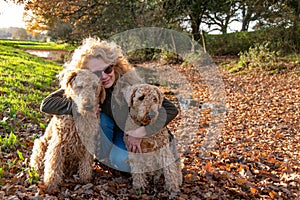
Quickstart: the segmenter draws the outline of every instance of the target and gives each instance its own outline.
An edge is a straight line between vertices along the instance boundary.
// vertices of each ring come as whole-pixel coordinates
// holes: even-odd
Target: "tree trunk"
[[[298,51],[300,48],[300,40],[299,35],[300,29],[299,31],[300,27],[300,4],[298,1],[298,6],[296,3],[295,12],[293,23],[293,41]]]
[[[191,24],[193,39],[198,42],[201,38],[201,35],[199,30],[200,24],[199,20],[195,19],[194,20],[191,16]]]

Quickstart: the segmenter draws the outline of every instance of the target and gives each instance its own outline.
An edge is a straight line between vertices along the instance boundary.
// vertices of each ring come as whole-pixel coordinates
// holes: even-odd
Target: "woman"
[[[101,151],[97,156],[98,159],[108,159],[110,163],[104,163],[121,171],[130,172],[130,167],[126,161],[128,154],[123,138],[125,132],[123,132],[128,111],[128,105],[126,105],[122,92],[122,88],[142,82],[123,55],[120,47],[113,42],[102,41],[96,38],[88,38],[84,40],[82,45],[75,50],[70,62],[65,64],[65,68],[72,69],[77,68],[88,69],[95,73],[100,79],[106,91],[106,98],[103,104],[100,105],[101,134]],[[128,150],[135,153],[142,152],[140,145],[142,138],[153,134],[163,126],[166,126],[171,120],[175,118],[178,113],[177,107],[166,99],[164,99],[162,108],[159,115],[160,123],[148,125],[147,127],[142,126],[134,130],[127,131],[129,148]],[[45,98],[41,105],[41,111],[51,114],[61,115],[66,114],[72,114],[72,101],[64,97],[64,91],[61,89]],[[162,120],[164,125],[160,125]]]

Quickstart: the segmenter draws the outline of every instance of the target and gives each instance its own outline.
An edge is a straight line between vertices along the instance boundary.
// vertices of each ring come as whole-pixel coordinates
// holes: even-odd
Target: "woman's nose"
[[[110,75],[105,74],[107,73],[101,72],[102,74],[101,75],[101,79],[105,79]]]

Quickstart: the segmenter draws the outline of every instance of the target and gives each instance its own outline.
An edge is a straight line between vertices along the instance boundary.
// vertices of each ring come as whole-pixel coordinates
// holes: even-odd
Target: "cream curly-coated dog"
[[[63,182],[64,178],[69,177],[77,173],[80,182],[85,183],[89,182],[92,177],[92,172],[93,156],[96,147],[94,143],[96,140],[99,141],[99,130],[100,120],[96,114],[99,102],[104,100],[105,96],[105,90],[97,76],[88,70],[63,70],[60,74],[60,85],[65,91],[66,97],[72,98],[72,109],[73,115],[54,115],[46,129],[45,134],[40,138],[35,140],[30,161],[30,166],[34,168],[44,179],[44,183],[48,192],[52,192],[58,189],[58,186]]]
[[[173,138],[171,138],[167,128],[162,125],[161,126],[160,130],[152,136],[143,138],[141,143],[142,153],[129,153],[128,162],[130,163],[133,180],[133,187],[137,189],[139,188],[144,189],[148,183],[148,178],[153,177],[156,182],[162,173],[164,175],[165,187],[169,192],[178,192],[182,183],[182,175],[179,157],[178,156]],[[126,131],[135,129],[141,126],[152,124],[160,120],[158,119],[159,109],[162,107],[163,95],[159,89],[155,86],[147,84],[136,84],[127,89],[125,97],[129,107],[129,116],[126,123]],[[128,149],[127,138],[126,134],[124,139]]]

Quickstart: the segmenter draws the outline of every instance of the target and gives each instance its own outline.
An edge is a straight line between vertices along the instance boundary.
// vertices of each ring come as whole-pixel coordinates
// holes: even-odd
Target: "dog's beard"
[[[151,124],[155,122],[157,118],[157,114],[155,117],[151,118],[148,117],[147,114],[140,114],[139,116],[138,112],[135,112],[131,110],[130,112],[130,116],[134,123],[139,126],[145,126]]]
[[[77,131],[82,143],[88,151],[89,152],[93,155],[96,153],[98,145],[100,144],[99,133],[100,125],[100,121],[94,110],[86,111],[82,113],[78,113],[76,109],[73,109],[73,116],[75,124]]]

